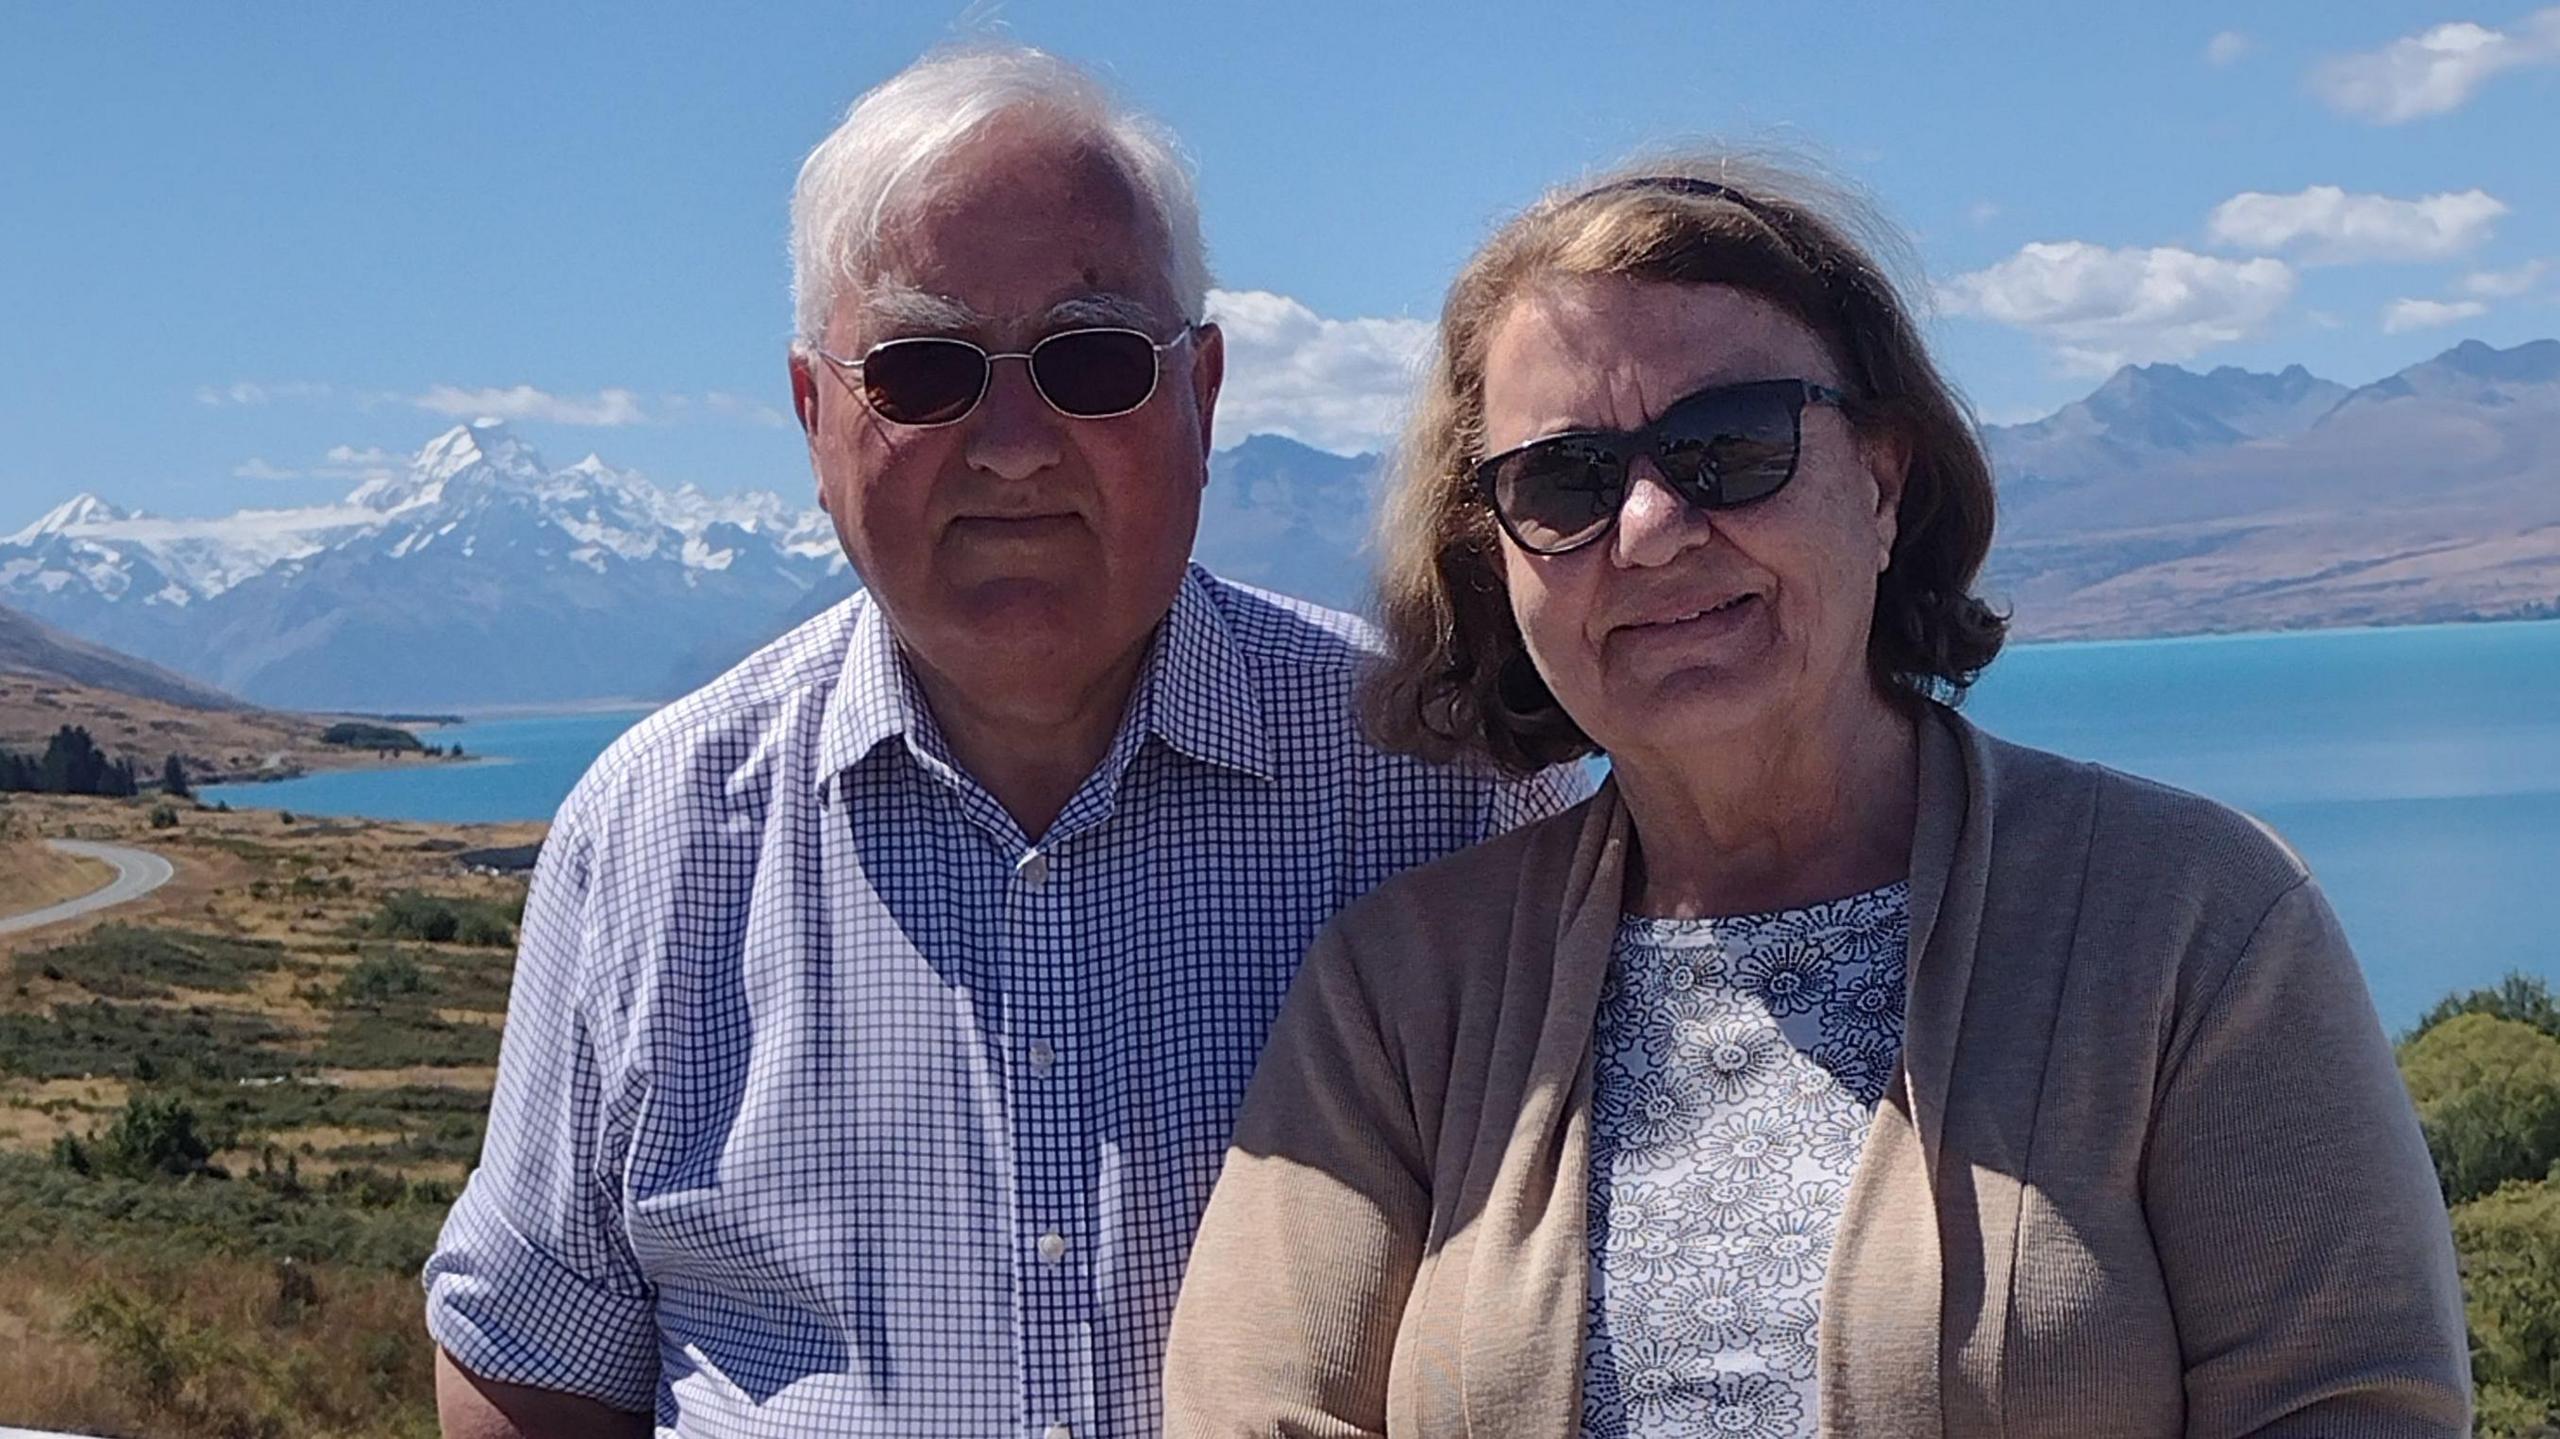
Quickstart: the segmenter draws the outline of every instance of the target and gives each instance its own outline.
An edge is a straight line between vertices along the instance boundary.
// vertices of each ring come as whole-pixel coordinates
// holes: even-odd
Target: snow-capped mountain
[[[499,421],[458,426],[427,445],[402,473],[369,480],[337,504],[200,519],[159,518],[80,495],[0,544],[0,598],[64,628],[274,705],[392,706],[666,696],[709,672],[673,673],[696,653],[735,657],[814,596],[848,593],[853,583],[826,516],[763,493],[712,497],[690,487],[668,490],[590,457],[556,471]]]
[[[398,709],[675,696],[855,587],[827,516],[765,492],[721,496],[661,487],[592,456],[556,470],[501,424],[481,421],[437,436],[404,470],[368,481],[334,504],[196,519],[154,517],[81,494],[0,543],[0,599],[58,627],[266,704],[305,709]],[[2027,637],[2144,634],[2560,613],[2560,341],[2499,350],[2472,341],[2353,392],[2296,366],[2275,374],[2132,367],[2046,420],[1985,431],[2000,482],[1999,534],[1985,583]],[[1352,610],[1367,602],[1381,463],[1261,434],[1213,457],[1194,555],[1229,577]]]
[[[556,470],[501,422],[482,421],[438,435],[403,470],[368,480],[334,504],[202,518],[160,518],[81,494],[0,543],[0,600],[70,631],[219,685],[261,703],[302,708],[418,708],[672,696],[712,676],[766,639],[849,593],[856,584],[825,513],[761,491],[715,497],[690,486],[668,490],[592,456]],[[1351,608],[1363,600],[1377,459],[1336,455],[1261,435],[1214,457],[1197,553],[1222,574]]]

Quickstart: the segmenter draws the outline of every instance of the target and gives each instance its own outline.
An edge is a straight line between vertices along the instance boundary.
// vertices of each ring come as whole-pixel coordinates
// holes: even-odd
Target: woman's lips
[[[1747,617],[1759,598],[1755,593],[1744,593],[1705,607],[1681,611],[1659,619],[1630,623],[1620,627],[1621,632],[1639,636],[1672,635],[1702,636],[1730,629]]]

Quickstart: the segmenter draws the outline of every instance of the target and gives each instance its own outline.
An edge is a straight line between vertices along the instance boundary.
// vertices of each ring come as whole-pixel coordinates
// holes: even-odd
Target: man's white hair
[[[797,339],[802,346],[816,346],[843,287],[863,281],[893,200],[941,159],[1002,115],[1033,111],[1063,139],[1089,139],[1115,162],[1167,238],[1170,288],[1186,322],[1201,320],[1209,281],[1191,169],[1169,129],[1119,103],[1095,78],[1069,62],[1025,46],[976,46],[929,55],[857,99],[840,125],[814,148],[802,166],[791,202],[793,279]]]

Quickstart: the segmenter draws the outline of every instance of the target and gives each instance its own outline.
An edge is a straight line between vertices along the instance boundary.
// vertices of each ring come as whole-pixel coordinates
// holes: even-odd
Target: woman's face
[[[1621,761],[1658,752],[1676,762],[1705,746],[1763,746],[1877,700],[1864,661],[1878,578],[1890,558],[1905,461],[1898,445],[1864,442],[1836,406],[1807,405],[1796,474],[1780,492],[1734,510],[1694,510],[1665,485],[1650,459],[1638,460],[1615,529],[1565,556],[1539,557],[1501,541],[1509,599],[1533,661],[1558,700],[1588,736]],[[1495,326],[1486,351],[1484,397],[1488,454],[1567,430],[1637,430],[1675,402],[1707,387],[1783,377],[1839,386],[1837,367],[1819,338],[1783,310],[1752,293],[1731,288],[1598,277],[1550,281],[1527,289]]]

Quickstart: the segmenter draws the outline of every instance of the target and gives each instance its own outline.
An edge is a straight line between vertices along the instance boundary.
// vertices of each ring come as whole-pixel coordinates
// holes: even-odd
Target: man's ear
[[[789,368],[795,412],[805,436],[814,437],[817,420],[818,392],[809,356],[803,351],[795,347],[789,355]]]
[[[1195,350],[1191,377],[1200,424],[1199,441],[1205,458],[1213,444],[1215,407],[1223,381],[1224,350],[1223,333],[1216,324],[1204,321],[1195,328],[1192,342]]]

